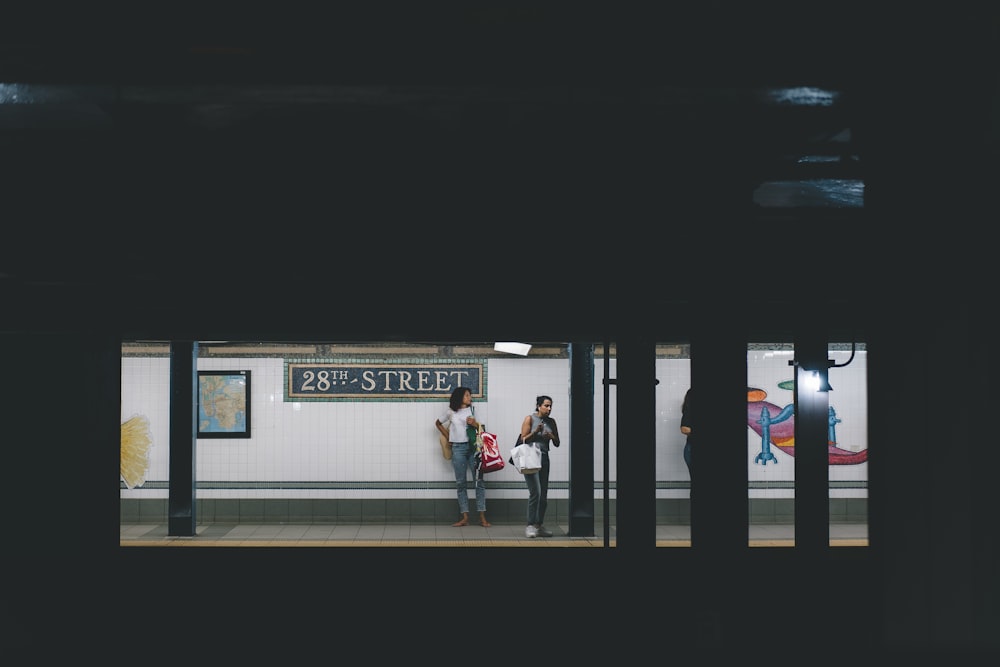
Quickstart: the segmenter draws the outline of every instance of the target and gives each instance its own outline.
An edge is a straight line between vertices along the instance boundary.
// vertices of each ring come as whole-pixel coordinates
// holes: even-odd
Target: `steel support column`
[[[570,473],[569,496],[569,536],[591,536],[595,534],[594,487],[594,450],[595,444],[594,421],[594,386],[595,380],[594,359],[594,343],[570,343],[571,376],[570,381],[570,435],[568,453]]]
[[[168,496],[168,533],[172,536],[192,536],[196,534],[196,508],[195,499],[196,475],[197,375],[198,343],[190,341],[172,341],[171,345],[170,372],[169,437],[170,445],[169,464],[170,480]]]

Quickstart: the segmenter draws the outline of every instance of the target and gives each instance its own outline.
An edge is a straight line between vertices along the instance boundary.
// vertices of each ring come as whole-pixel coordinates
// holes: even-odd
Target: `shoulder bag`
[[[450,441],[448,437],[438,432],[441,449],[444,460],[450,460],[452,457],[452,446]]]
[[[515,446],[511,451],[511,456],[510,461],[520,474],[532,474],[536,473],[540,470],[542,463],[542,453],[540,448],[537,444],[532,442],[524,443],[519,435]]]
[[[482,429],[477,437],[477,445],[480,456],[480,463],[479,468],[480,474],[485,474],[501,470],[506,466],[499,448],[498,441],[496,434],[490,433]]]
[[[445,460],[451,460],[452,456],[452,445],[450,441],[450,423],[447,428],[449,431],[449,435],[442,434],[438,430],[439,441],[442,455]],[[453,411],[449,410],[449,415],[453,414]]]
[[[467,437],[469,445],[475,445],[478,437],[478,431],[477,427],[471,425],[467,425]],[[474,408],[470,406],[470,410],[473,416],[475,416]]]

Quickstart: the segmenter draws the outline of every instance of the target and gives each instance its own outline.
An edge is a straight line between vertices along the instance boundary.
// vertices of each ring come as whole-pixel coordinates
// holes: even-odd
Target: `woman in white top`
[[[469,500],[467,490],[467,471],[471,470],[475,485],[476,502],[482,527],[491,527],[486,518],[485,484],[480,475],[476,475],[475,442],[469,442],[468,427],[478,430],[480,425],[476,419],[472,407],[472,393],[470,388],[459,386],[452,392],[449,402],[449,409],[434,422],[440,433],[448,438],[452,447],[452,463],[456,481],[458,505],[461,516],[460,520],[452,525],[456,527],[468,526]]]

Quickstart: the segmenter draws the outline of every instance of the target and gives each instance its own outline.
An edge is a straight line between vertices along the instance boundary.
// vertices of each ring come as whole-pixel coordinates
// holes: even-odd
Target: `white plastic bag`
[[[540,470],[542,463],[542,451],[536,443],[523,443],[514,447],[511,451],[511,460],[515,468],[522,474],[532,474],[536,473]]]

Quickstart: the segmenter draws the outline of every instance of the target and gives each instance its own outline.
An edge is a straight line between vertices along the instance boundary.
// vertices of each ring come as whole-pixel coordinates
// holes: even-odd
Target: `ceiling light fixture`
[[[528,356],[532,345],[515,342],[495,342],[494,347],[495,351],[507,353],[522,356]]]

